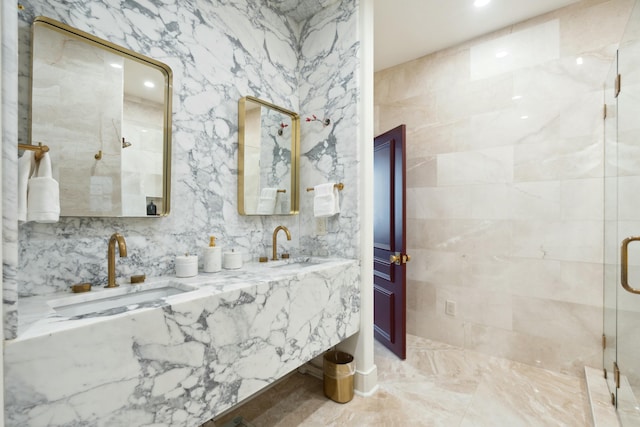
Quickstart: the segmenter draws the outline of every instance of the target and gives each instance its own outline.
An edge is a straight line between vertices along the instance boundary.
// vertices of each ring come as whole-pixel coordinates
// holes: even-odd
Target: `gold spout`
[[[276,227],[273,233],[272,242],[273,247],[272,254],[272,260],[276,260],[278,259],[277,254],[277,235],[280,230],[283,230],[286,234],[287,240],[291,240],[291,235],[289,231],[285,226],[281,225],[277,227]]]
[[[122,257],[127,257],[127,249],[125,240],[123,236],[118,233],[114,233],[110,238],[108,245],[108,284],[104,287],[109,288],[117,287],[115,276],[115,246],[117,241],[118,246],[119,256]]]

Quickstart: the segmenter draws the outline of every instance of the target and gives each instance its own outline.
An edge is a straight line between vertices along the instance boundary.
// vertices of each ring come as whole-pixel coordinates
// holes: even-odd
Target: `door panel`
[[[405,126],[403,125],[375,138],[374,143],[374,295],[374,336],[403,360],[406,356],[406,266],[404,261],[392,262],[391,257],[404,254],[406,250],[405,215]]]

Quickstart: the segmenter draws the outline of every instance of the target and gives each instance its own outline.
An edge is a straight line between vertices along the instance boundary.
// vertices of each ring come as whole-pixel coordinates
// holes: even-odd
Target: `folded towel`
[[[34,170],[35,166],[35,152],[27,150],[19,159],[18,164],[18,221],[25,222],[27,219],[27,197],[28,181]]]
[[[262,188],[261,193],[257,209],[257,214],[273,214],[276,206],[277,190],[276,188]]]
[[[45,223],[58,222],[60,212],[59,189],[58,182],[52,178],[51,165],[51,161],[48,153],[44,153],[33,176],[28,180],[27,213],[27,220]]]
[[[330,217],[340,212],[338,188],[337,190],[334,183],[326,183],[314,187],[314,217]]]

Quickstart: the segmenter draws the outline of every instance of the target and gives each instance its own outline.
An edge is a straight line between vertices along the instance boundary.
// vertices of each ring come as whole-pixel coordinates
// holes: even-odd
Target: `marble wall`
[[[331,0],[313,6],[313,15],[298,22],[259,0],[236,0],[226,3],[191,1],[167,5],[123,1],[114,8],[111,1],[93,1],[27,0],[19,14],[20,82],[19,140],[26,142],[28,130],[30,22],[38,15],[51,17],[120,45],[146,54],[169,65],[174,76],[172,179],[172,211],[168,217],[157,219],[62,218],[58,224],[25,224],[20,227],[18,291],[23,296],[56,292],[80,281],[104,282],[106,277],[106,249],[109,236],[118,230],[127,240],[129,257],[118,259],[117,272],[121,277],[143,272],[149,275],[173,274],[173,257],[186,252],[199,253],[208,243],[208,235],[216,235],[219,246],[244,252],[246,262],[270,252],[272,230],[281,223],[292,231],[292,240],[280,244],[291,254],[331,255],[355,258],[359,255],[357,188],[358,165],[355,139],[357,134],[359,45],[357,38],[357,2]],[[299,216],[245,217],[237,214],[237,101],[244,95],[252,95],[305,115],[332,116],[332,125],[325,127],[317,122],[306,123],[302,130],[301,211]],[[328,235],[315,236],[311,199],[303,188],[328,181],[343,181],[346,186],[341,215],[331,219]]]
[[[486,353],[578,375],[584,365],[600,366],[602,357],[603,157],[602,87],[633,4],[630,0],[587,0],[469,42],[377,73],[375,77],[376,135],[405,122],[407,126],[407,205],[408,251],[413,257],[408,267],[408,332]],[[445,301],[457,302],[457,316],[445,315]],[[503,49],[509,54],[500,58],[495,55]]]

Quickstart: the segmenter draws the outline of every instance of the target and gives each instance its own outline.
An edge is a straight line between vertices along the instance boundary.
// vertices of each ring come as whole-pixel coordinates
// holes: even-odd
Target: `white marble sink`
[[[332,261],[328,259],[309,257],[299,257],[295,258],[281,260],[273,262],[267,264],[267,267],[273,268],[284,269],[290,270],[299,269],[324,263]]]
[[[107,310],[130,306],[160,300],[164,298],[193,290],[196,288],[181,284],[174,284],[159,283],[151,285],[125,285],[112,289],[103,289],[86,293],[50,300],[46,303],[58,314],[65,317],[81,316],[86,314],[102,312]]]

